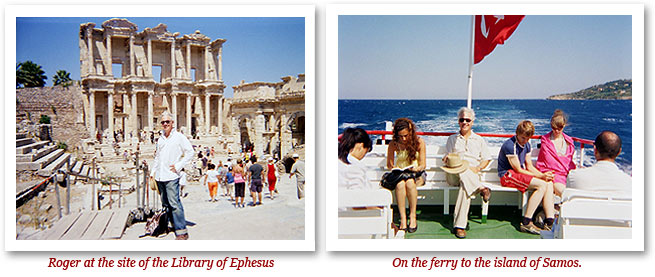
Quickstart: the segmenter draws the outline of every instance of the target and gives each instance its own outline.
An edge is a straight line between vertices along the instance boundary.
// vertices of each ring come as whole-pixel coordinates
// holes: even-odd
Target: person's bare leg
[[[543,200],[542,204],[545,214],[546,218],[554,218],[554,201],[553,196],[554,186],[552,182],[547,182],[546,185],[546,189]]]
[[[397,201],[400,218],[400,229],[405,229],[407,226],[405,207],[406,190],[405,181],[400,181],[397,185],[395,189],[396,195],[396,199]]]
[[[547,183],[540,179],[536,178],[532,178],[532,180],[528,188],[534,190],[528,201],[524,217],[531,219],[539,205],[542,201],[547,189]]]
[[[410,209],[410,220],[408,226],[408,227],[415,228],[417,225],[416,219],[417,199],[417,194],[418,196],[415,180],[413,179],[408,179],[406,182],[406,191]]]
[[[553,184],[554,188],[554,192],[556,195],[561,197],[563,191],[566,187],[565,184],[559,183],[555,183]]]

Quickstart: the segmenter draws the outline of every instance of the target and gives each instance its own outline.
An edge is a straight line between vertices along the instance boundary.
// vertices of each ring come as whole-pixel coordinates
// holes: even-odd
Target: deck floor
[[[480,206],[471,206],[469,216],[469,227],[467,231],[467,239],[540,239],[539,235],[528,234],[519,231],[521,216],[520,210],[515,207],[501,206],[490,206],[486,224],[481,224],[481,210]],[[414,234],[406,233],[405,239],[457,239],[452,232],[453,224],[453,215],[454,206],[450,205],[450,215],[443,215],[443,206],[418,206],[417,211],[418,230]],[[394,221],[397,225],[400,221],[397,207],[394,206]]]

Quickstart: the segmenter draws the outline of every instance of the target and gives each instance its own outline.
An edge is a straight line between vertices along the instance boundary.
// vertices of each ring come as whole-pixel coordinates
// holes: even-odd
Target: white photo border
[[[315,199],[316,195],[315,176],[315,158],[316,131],[314,122],[316,121],[315,106],[316,87],[315,62],[315,5],[184,5],[130,5],[128,10],[125,5],[14,5],[5,7],[5,92],[3,96],[5,111],[5,119],[2,126],[5,152],[4,166],[5,196],[5,251],[183,251],[315,251]],[[304,240],[190,240],[180,243],[170,240],[97,240],[91,241],[71,240],[67,241],[33,240],[16,240],[16,225],[14,219],[16,207],[13,197],[16,193],[15,188],[15,156],[11,154],[15,152],[15,116],[16,103],[10,97],[15,89],[16,35],[16,17],[78,17],[82,15],[86,17],[262,17],[305,17],[305,112],[306,123],[305,136],[306,178],[309,182],[305,186],[305,229]]]
[[[633,83],[632,128],[633,149],[644,149],[645,128],[644,97],[644,4],[573,4],[505,4],[501,5],[479,4],[453,4],[413,5],[327,5],[326,18],[326,114],[338,114],[338,32],[340,15],[453,15],[498,14],[553,15],[632,15],[632,79]],[[402,240],[392,239],[384,240],[338,239],[338,194],[337,181],[338,161],[337,156],[338,116],[326,116],[325,135],[326,153],[324,158],[326,174],[326,242],[328,251],[644,251],[645,244],[644,237],[644,194],[645,176],[644,151],[633,151],[632,164],[633,196],[633,212],[632,239],[544,240],[530,240],[530,247],[526,247],[523,240],[488,239],[484,240]]]

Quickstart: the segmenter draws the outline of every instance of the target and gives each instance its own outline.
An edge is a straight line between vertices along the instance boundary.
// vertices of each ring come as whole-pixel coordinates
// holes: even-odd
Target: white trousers
[[[459,174],[447,174],[447,183],[450,185],[459,185],[459,190],[454,212],[454,227],[465,229],[467,225],[469,208],[470,208],[471,196],[479,189],[484,187],[480,179],[480,176],[469,169]]]

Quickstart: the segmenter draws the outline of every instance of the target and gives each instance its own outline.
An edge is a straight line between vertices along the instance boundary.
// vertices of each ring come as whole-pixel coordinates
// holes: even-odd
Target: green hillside
[[[621,80],[611,81],[600,85],[596,85],[576,92],[563,94],[554,95],[547,98],[547,99],[552,100],[604,100],[627,99],[632,99],[632,82],[631,78],[626,80]]]

